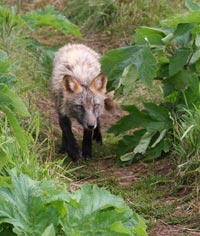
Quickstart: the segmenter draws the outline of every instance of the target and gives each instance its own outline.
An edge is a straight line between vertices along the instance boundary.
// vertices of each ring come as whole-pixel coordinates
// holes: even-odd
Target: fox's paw
[[[74,162],[79,162],[80,158],[81,160],[81,155],[79,151],[80,150],[71,150],[67,152],[69,156],[72,160]]]
[[[101,133],[98,133],[94,132],[93,136],[93,140],[95,140],[98,144],[102,145],[103,144],[102,137]]]
[[[84,148],[82,151],[82,156],[83,160],[87,160],[92,158],[92,150],[88,148]]]
[[[59,151],[60,154],[64,154],[67,153],[68,155],[72,160],[72,161],[77,162],[81,159],[81,155],[79,149],[75,148],[68,149],[70,148],[66,147],[68,146],[62,145]]]

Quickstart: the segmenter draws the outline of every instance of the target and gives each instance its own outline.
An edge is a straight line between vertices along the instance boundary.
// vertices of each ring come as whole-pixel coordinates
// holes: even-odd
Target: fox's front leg
[[[95,140],[98,144],[102,145],[103,143],[102,139],[101,128],[99,118],[97,121],[97,126],[94,130],[93,135],[93,140]]]
[[[59,152],[62,153],[68,153],[69,157],[74,161],[77,161],[79,158],[80,160],[80,152],[79,147],[75,138],[72,132],[71,123],[70,119],[66,116],[59,114],[59,122],[62,132],[62,142],[61,147]]]
[[[88,129],[84,129],[83,137],[82,148],[82,156],[84,160],[85,158],[85,160],[89,158],[89,159],[92,158],[92,140],[93,130]]]

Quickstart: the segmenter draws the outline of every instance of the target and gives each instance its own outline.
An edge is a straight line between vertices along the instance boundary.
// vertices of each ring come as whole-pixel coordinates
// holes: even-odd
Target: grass
[[[64,6],[63,13],[73,22],[79,25],[83,33],[87,38],[87,34],[92,35],[99,32],[109,34],[109,41],[112,41],[112,46],[120,46],[130,44],[134,41],[133,37],[134,31],[138,26],[156,26],[160,20],[172,15],[178,11],[184,11],[184,0],[176,1],[169,1],[165,0],[161,1],[147,0],[143,1],[137,0],[133,0],[129,1],[125,0],[120,1],[114,0],[99,0],[95,1],[85,0],[87,1],[70,0],[68,1],[64,0]],[[105,43],[109,45],[109,42]]]
[[[172,152],[172,156],[177,166],[177,180],[178,184],[190,189],[199,200],[199,183],[200,179],[199,175],[200,171],[200,152],[199,137],[199,133],[200,125],[199,127],[200,113],[200,108],[196,107],[193,111],[187,110],[185,114],[182,118],[181,122],[174,121],[174,139]]]

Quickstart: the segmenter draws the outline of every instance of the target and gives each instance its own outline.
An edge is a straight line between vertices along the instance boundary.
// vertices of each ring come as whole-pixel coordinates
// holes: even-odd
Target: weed
[[[172,153],[175,159],[177,164],[178,174],[179,178],[181,177],[184,183],[186,179],[188,183],[196,179],[198,183],[199,174],[200,170],[199,171],[200,161],[200,140],[199,136],[200,126],[199,124],[200,120],[200,109],[196,106],[194,110],[185,109],[181,121],[174,120],[174,136],[173,151]]]

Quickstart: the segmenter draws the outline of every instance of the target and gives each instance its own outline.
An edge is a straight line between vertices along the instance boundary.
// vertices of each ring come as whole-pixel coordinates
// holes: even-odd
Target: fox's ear
[[[106,92],[107,78],[106,74],[102,73],[101,73],[96,77],[95,77],[91,83],[90,88],[93,92],[95,92],[99,93],[103,95]]]
[[[82,87],[78,82],[76,79],[69,75],[65,75],[63,78],[63,86],[65,91],[71,93],[78,93],[82,91]]]

